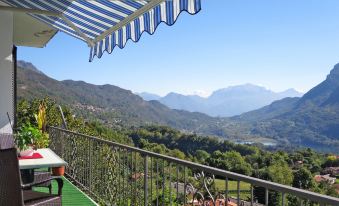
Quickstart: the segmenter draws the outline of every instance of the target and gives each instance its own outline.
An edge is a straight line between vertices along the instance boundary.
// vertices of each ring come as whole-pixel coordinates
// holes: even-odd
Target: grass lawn
[[[245,191],[241,191],[240,194],[240,198],[244,200],[248,200],[246,199],[250,198],[250,192],[251,186],[249,183],[241,182],[240,183],[240,190],[247,190]],[[230,191],[229,193],[231,196],[236,197],[237,195],[237,181],[228,181],[228,190]],[[218,191],[225,191],[225,180],[219,179],[215,179],[215,181],[216,187]]]
[[[67,180],[68,179],[63,178],[64,182],[64,184],[62,192],[62,202],[63,206],[94,206],[95,204],[89,199],[72,184]],[[53,194],[57,194],[57,189],[58,187],[56,182],[54,181],[52,181]],[[48,189],[46,188],[35,188],[36,191],[47,192],[48,194]]]

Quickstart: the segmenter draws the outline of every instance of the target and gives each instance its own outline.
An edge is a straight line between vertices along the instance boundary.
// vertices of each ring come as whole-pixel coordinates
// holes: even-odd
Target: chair
[[[14,139],[13,134],[1,133],[0,134],[0,150],[5,149],[13,148],[14,146]],[[32,183],[42,182],[47,179],[51,178],[51,172],[49,171],[35,171],[34,174],[34,182]],[[35,187],[45,187],[49,189],[50,195],[52,190],[52,185],[50,181],[46,181],[48,182],[43,182],[45,183],[35,185]]]
[[[4,133],[0,133],[0,149],[6,149],[13,148],[14,146],[14,139],[12,134]]]
[[[17,152],[15,148],[0,150],[0,205],[13,206],[32,206],[51,205],[55,206],[62,205],[62,195],[63,179],[54,177],[46,179],[40,182],[36,182],[31,184],[21,185],[21,178],[20,174],[18,161],[17,156]],[[35,186],[35,184],[40,184],[52,180],[56,180],[58,184],[58,194],[56,195],[28,190],[24,190]]]

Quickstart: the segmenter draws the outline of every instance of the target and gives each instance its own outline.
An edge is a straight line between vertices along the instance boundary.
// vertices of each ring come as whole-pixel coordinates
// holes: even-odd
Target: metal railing
[[[49,133],[51,141],[51,148],[67,162],[66,174],[71,179],[85,192],[101,205],[202,205],[214,205],[218,206],[235,205],[339,205],[339,199],[300,189],[239,174],[187,161],[147,151],[141,149],[62,129],[54,127],[49,127]]]

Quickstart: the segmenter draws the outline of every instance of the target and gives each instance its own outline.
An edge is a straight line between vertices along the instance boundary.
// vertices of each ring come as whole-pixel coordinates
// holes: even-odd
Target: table
[[[21,170],[26,169],[30,169],[47,168],[56,167],[67,166],[68,164],[63,160],[49,148],[46,148],[42,149],[38,149],[37,152],[41,154],[43,158],[37,159],[29,159],[19,160],[19,167]]]

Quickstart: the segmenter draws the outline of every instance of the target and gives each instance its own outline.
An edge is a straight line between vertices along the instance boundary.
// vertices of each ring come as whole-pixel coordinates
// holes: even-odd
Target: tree
[[[294,173],[294,177],[293,179],[292,186],[295,187],[303,189],[313,189],[315,186],[315,182],[314,182],[312,173],[307,169],[303,167],[303,168]]]
[[[185,159],[185,154],[179,150],[177,149],[173,149],[175,150],[171,150],[169,155],[173,157],[181,159]]]
[[[339,157],[338,159],[335,155],[331,155],[327,157],[325,162],[323,166],[326,167],[339,167]]]
[[[291,184],[293,180],[293,173],[286,162],[285,162],[282,157],[280,160],[274,161],[273,162],[269,167],[263,169],[257,170],[254,172],[254,176],[258,178],[278,183],[287,185],[291,185]],[[269,191],[269,206],[274,206],[281,205],[281,200],[282,198],[280,193],[272,191]],[[260,203],[264,204],[265,202],[265,188],[261,187],[254,187],[254,196],[256,200]]]
[[[312,174],[307,168],[303,167],[296,172],[294,174],[293,183],[292,181],[292,186],[295,187],[302,189],[310,190],[314,190],[315,188],[315,183],[313,179],[313,175]],[[294,196],[290,196],[290,195],[286,198],[288,198],[289,205],[294,206],[300,205],[301,204],[300,199]],[[312,205],[312,202],[308,201],[304,201],[303,204],[304,205]]]
[[[205,150],[197,150],[195,156],[197,159],[199,163],[204,164],[206,163],[206,160],[210,157],[210,153],[209,155]]]
[[[276,162],[267,168],[267,170],[268,176],[270,181],[276,182],[281,184],[290,185],[292,185],[291,184],[293,180],[293,173],[291,169],[289,168],[288,164],[284,161],[281,160]],[[269,197],[270,201],[269,204],[270,206],[281,205],[282,199],[281,193],[275,192],[269,192]]]
[[[233,151],[231,151],[223,153],[219,151],[215,151],[212,155],[208,160],[208,161],[211,166],[230,171],[246,175],[250,175],[252,173],[252,169],[250,165],[246,162],[239,152]]]

